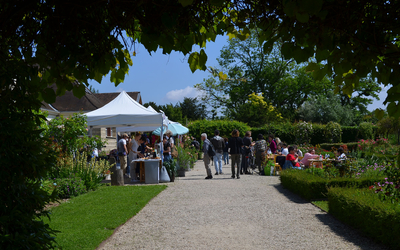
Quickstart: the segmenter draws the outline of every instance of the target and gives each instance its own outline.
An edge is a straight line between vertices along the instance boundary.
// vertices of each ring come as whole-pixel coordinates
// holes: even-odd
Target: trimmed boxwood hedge
[[[345,178],[339,177],[330,179],[326,179],[316,175],[299,170],[285,170],[281,172],[280,177],[281,182],[284,187],[297,194],[307,200],[312,200],[327,199],[328,187],[351,187],[364,188],[372,185],[376,182],[384,181],[383,177],[369,178],[366,177],[357,179],[353,178]]]
[[[329,213],[343,222],[362,231],[366,236],[372,238],[389,246],[394,249],[400,249],[400,239],[399,235],[400,229],[400,205],[387,202],[382,202],[377,195],[373,193],[373,191],[366,189],[344,188],[329,188],[328,195],[328,199]]]
[[[357,148],[358,142],[350,142],[348,143],[324,143],[320,144],[320,146],[321,148],[327,150],[331,150],[333,146],[334,147],[337,149],[338,148],[342,145],[346,145],[348,149],[348,150],[352,151],[357,150]]]

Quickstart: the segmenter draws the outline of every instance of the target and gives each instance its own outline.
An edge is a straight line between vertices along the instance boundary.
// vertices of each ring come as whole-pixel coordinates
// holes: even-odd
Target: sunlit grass
[[[164,185],[152,185],[150,186],[114,186],[102,187],[95,191],[70,199],[69,201],[51,209],[51,221],[46,218],[43,220],[49,223],[50,227],[61,232],[56,235],[56,240],[58,247],[64,250],[73,249],[95,249],[99,244],[110,236],[116,228],[138,213],[150,200],[167,187]]]

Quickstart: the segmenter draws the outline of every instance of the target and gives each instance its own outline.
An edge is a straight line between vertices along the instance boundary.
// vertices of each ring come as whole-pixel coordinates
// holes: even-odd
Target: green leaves
[[[192,4],[193,2],[193,0],[178,0],[180,4],[184,7],[185,7]]]
[[[206,66],[207,56],[203,49],[201,49],[200,53],[196,52],[191,53],[188,60],[189,66],[191,70],[193,73],[198,69],[202,70],[206,70]]]

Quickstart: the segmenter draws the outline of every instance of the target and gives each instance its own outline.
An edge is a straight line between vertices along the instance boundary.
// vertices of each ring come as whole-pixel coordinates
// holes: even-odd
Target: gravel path
[[[203,161],[199,160],[192,171],[186,172],[186,177],[180,178],[168,184],[168,188],[152,200],[139,213],[117,229],[113,235],[100,245],[98,249],[219,249],[386,249],[361,236],[357,232],[338,221],[323,211],[283,188],[280,184],[279,177],[248,175],[241,176],[241,179],[231,179],[230,166],[226,165],[222,168],[225,174],[216,176],[211,180],[204,180],[206,174]]]

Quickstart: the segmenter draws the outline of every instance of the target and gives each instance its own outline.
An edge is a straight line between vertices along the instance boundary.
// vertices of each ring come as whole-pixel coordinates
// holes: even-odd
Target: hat
[[[129,134],[126,133],[122,134],[123,139],[124,138],[129,136],[127,135]]]

